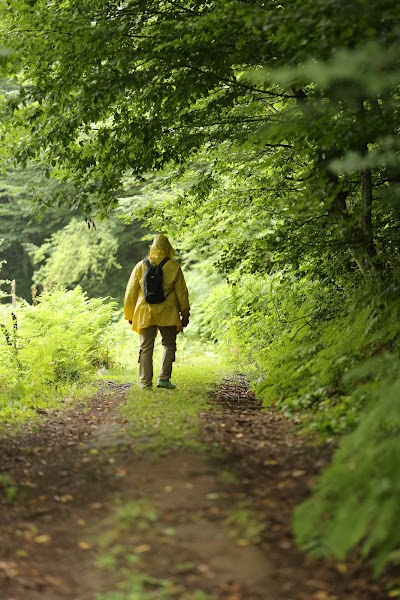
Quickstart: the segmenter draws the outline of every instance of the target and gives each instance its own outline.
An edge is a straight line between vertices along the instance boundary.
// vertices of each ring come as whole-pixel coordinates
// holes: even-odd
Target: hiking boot
[[[159,379],[157,385],[158,388],[172,389],[176,389],[176,386],[169,381],[169,379],[163,380]]]

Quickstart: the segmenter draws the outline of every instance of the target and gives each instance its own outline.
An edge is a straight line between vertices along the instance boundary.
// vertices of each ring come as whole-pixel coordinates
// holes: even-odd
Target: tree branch
[[[215,73],[211,71],[207,71],[199,67],[196,67],[192,65],[184,64],[186,65],[179,65],[183,68],[186,68],[190,70],[194,70],[204,75],[212,76],[218,81],[223,83],[229,87],[238,87],[245,90],[254,92],[271,97],[289,98],[296,98],[295,95],[284,94],[261,89],[239,82],[236,80],[232,80],[222,77]]]

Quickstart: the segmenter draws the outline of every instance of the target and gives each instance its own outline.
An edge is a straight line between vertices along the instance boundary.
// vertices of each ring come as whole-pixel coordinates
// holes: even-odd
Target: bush
[[[400,376],[393,381],[383,382],[370,396],[371,409],[354,432],[345,438],[334,456],[332,463],[323,473],[316,485],[312,497],[295,510],[294,529],[298,544],[316,557],[334,555],[342,561],[353,547],[358,547],[363,558],[372,555],[374,572],[378,576],[391,561],[400,562],[400,480],[398,476],[398,458],[400,454]],[[385,377],[394,368],[393,357],[386,357],[388,370],[377,368]]]
[[[3,322],[0,334],[0,417],[5,420],[32,413],[33,409],[46,406],[57,396],[61,396],[69,386],[86,382],[100,366],[107,366],[110,361],[108,347],[110,336],[109,324],[115,305],[104,299],[89,299],[78,287],[71,291],[57,289],[42,295],[37,306],[21,305],[14,316],[3,307]]]
[[[212,339],[220,343],[239,368],[246,370],[265,406],[277,405],[288,415],[296,413],[308,427],[327,437],[354,429],[367,403],[370,388],[375,385],[374,372],[358,374],[355,368],[389,345],[394,352],[400,332],[400,317],[395,290],[385,289],[372,292],[368,289],[344,293],[341,289],[325,281],[312,279],[307,276],[301,277],[289,272],[271,276],[245,275],[237,286],[225,284],[216,287],[202,304],[201,330]]]

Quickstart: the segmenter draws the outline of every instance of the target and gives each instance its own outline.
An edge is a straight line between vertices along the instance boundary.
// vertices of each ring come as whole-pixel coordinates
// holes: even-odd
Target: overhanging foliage
[[[46,0],[4,3],[7,24],[3,42],[15,51],[4,58],[4,74],[16,77],[22,87],[9,93],[3,109],[8,129],[3,133],[8,145],[13,137],[13,155],[21,164],[32,158],[44,162],[48,171],[69,184],[60,187],[53,197],[87,213],[114,207],[126,173],[140,177],[150,171],[199,161],[198,152],[207,157],[200,179],[218,190],[209,215],[219,220],[219,205],[225,190],[220,185],[221,172],[229,170],[228,186],[236,190],[246,176],[245,192],[251,207],[256,204],[254,219],[265,229],[279,230],[271,242],[262,235],[262,244],[274,252],[277,238],[293,237],[295,229],[307,238],[326,230],[331,256],[338,245],[347,248],[363,273],[369,272],[380,245],[398,247],[398,231],[389,225],[398,206],[399,165],[397,155],[398,110],[398,7],[394,1],[376,2],[349,2],[211,2],[77,1],[50,4]],[[191,200],[179,198],[182,212],[203,208],[195,190]],[[281,209],[282,202],[291,217],[276,224],[270,217],[271,207]],[[235,214],[236,206],[224,210],[225,221]],[[248,173],[239,172],[245,160]],[[376,200],[376,210],[372,214],[372,200]],[[376,58],[371,65],[371,47]]]

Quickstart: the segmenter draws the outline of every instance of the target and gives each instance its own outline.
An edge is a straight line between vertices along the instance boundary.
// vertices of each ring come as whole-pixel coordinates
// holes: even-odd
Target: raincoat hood
[[[158,263],[163,259],[166,258],[172,259],[175,254],[175,251],[172,247],[167,237],[163,234],[158,234],[154,239],[151,247],[149,255],[150,261]]]

